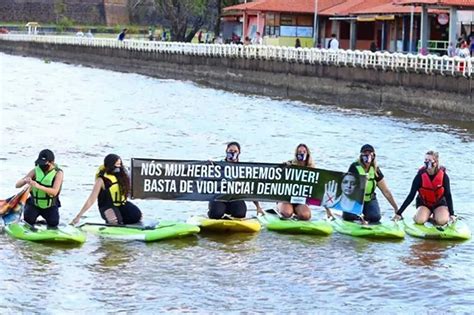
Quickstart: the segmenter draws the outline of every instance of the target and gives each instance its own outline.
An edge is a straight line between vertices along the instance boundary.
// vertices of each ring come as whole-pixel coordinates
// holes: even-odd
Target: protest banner
[[[221,201],[246,200],[251,201],[284,201],[296,204],[324,205],[360,215],[365,184],[365,176],[351,175],[353,180],[351,189],[339,189],[344,174],[340,172],[282,164],[254,163],[233,163],[225,162],[145,159],[132,158],[132,198],[141,199],[163,199],[172,200]],[[338,192],[342,193],[337,197]]]

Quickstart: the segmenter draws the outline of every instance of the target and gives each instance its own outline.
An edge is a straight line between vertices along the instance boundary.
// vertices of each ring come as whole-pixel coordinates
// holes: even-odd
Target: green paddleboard
[[[435,226],[430,223],[426,223],[422,225],[415,223],[411,218],[403,220],[405,232],[410,235],[414,237],[429,239],[459,240],[467,240],[471,238],[471,232],[468,226],[464,222],[459,220],[446,226],[440,227]]]
[[[309,221],[305,221],[289,219],[281,219],[275,212],[271,212],[265,211],[265,215],[258,215],[257,218],[260,222],[263,225],[269,230],[282,233],[295,234],[302,234],[321,235],[325,236],[330,235],[333,231],[333,227],[329,222],[325,220]]]
[[[373,224],[363,225],[357,222],[346,221],[340,218],[336,218],[331,222],[335,230],[340,233],[356,237],[374,238],[383,239],[403,239],[405,235],[403,228],[401,227],[399,223],[391,221],[387,222],[382,222],[378,224]]]
[[[14,238],[24,240],[39,242],[49,242],[72,243],[85,243],[86,237],[84,233],[78,229],[70,225],[60,226],[55,229],[48,229],[44,224],[38,224],[33,227],[23,221],[19,223],[13,223],[6,226],[5,231]]]
[[[157,241],[166,239],[179,238],[198,233],[201,230],[197,226],[185,223],[169,221],[160,221],[158,224],[149,226],[145,225],[125,225],[121,226],[98,223],[85,223],[79,226],[80,229],[97,235],[101,237],[122,240],[136,240],[148,242]]]

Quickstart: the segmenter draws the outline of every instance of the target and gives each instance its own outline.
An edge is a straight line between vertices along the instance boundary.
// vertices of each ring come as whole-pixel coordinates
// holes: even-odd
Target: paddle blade
[[[1,200],[0,203],[0,215],[6,215],[11,212],[20,212],[21,210],[21,205],[25,204],[26,201],[29,196],[29,188],[25,188],[17,194],[5,200]]]

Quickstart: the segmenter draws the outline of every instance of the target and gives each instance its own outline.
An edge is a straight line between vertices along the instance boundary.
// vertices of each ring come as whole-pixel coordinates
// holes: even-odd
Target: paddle
[[[120,225],[116,224],[100,223],[85,222],[77,226],[78,228],[82,227],[86,225],[98,226],[107,227],[116,227],[133,229],[144,230],[152,230],[160,228],[173,226],[177,224],[175,223],[167,225],[159,225],[159,222],[155,222],[152,224],[148,225],[128,224],[124,224]]]
[[[275,209],[268,209],[263,211],[264,215],[266,214],[264,213],[275,214],[281,219],[279,220],[291,220],[291,218],[285,218],[285,217],[281,215],[280,211],[279,211]]]
[[[24,221],[20,221],[32,231],[35,232],[39,231],[38,230],[35,226],[30,224],[27,222],[23,220]]]
[[[324,207],[326,211],[328,219],[332,221],[333,220],[335,220],[336,216],[342,219],[342,215],[339,214],[332,211],[331,210],[330,208],[326,207]],[[364,219],[362,214],[358,216],[361,222],[361,226],[368,226],[369,224],[369,222],[365,220]]]
[[[20,202],[24,203],[28,196],[27,195],[23,196],[29,189],[29,186],[25,186],[20,192],[13,196],[5,200],[0,201],[1,202],[0,211],[0,215],[4,215],[10,210],[16,207]]]

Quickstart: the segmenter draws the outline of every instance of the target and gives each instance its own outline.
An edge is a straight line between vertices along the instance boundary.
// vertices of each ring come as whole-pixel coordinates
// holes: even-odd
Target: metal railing
[[[106,48],[111,48],[152,53],[179,54],[194,56],[202,56],[212,58],[234,58],[264,60],[272,60],[292,63],[332,65],[342,67],[355,67],[387,71],[408,72],[457,76],[463,76],[470,79],[473,75],[473,64],[474,58],[470,57],[465,58],[430,55],[418,55],[397,53],[350,50],[333,50],[310,48],[298,48],[274,46],[254,45],[212,44],[198,44],[175,42],[168,42],[137,40],[127,40],[121,41],[109,38],[92,38],[68,36],[30,35],[14,34],[0,34],[0,40],[34,42],[46,43],[60,45],[71,45]]]

